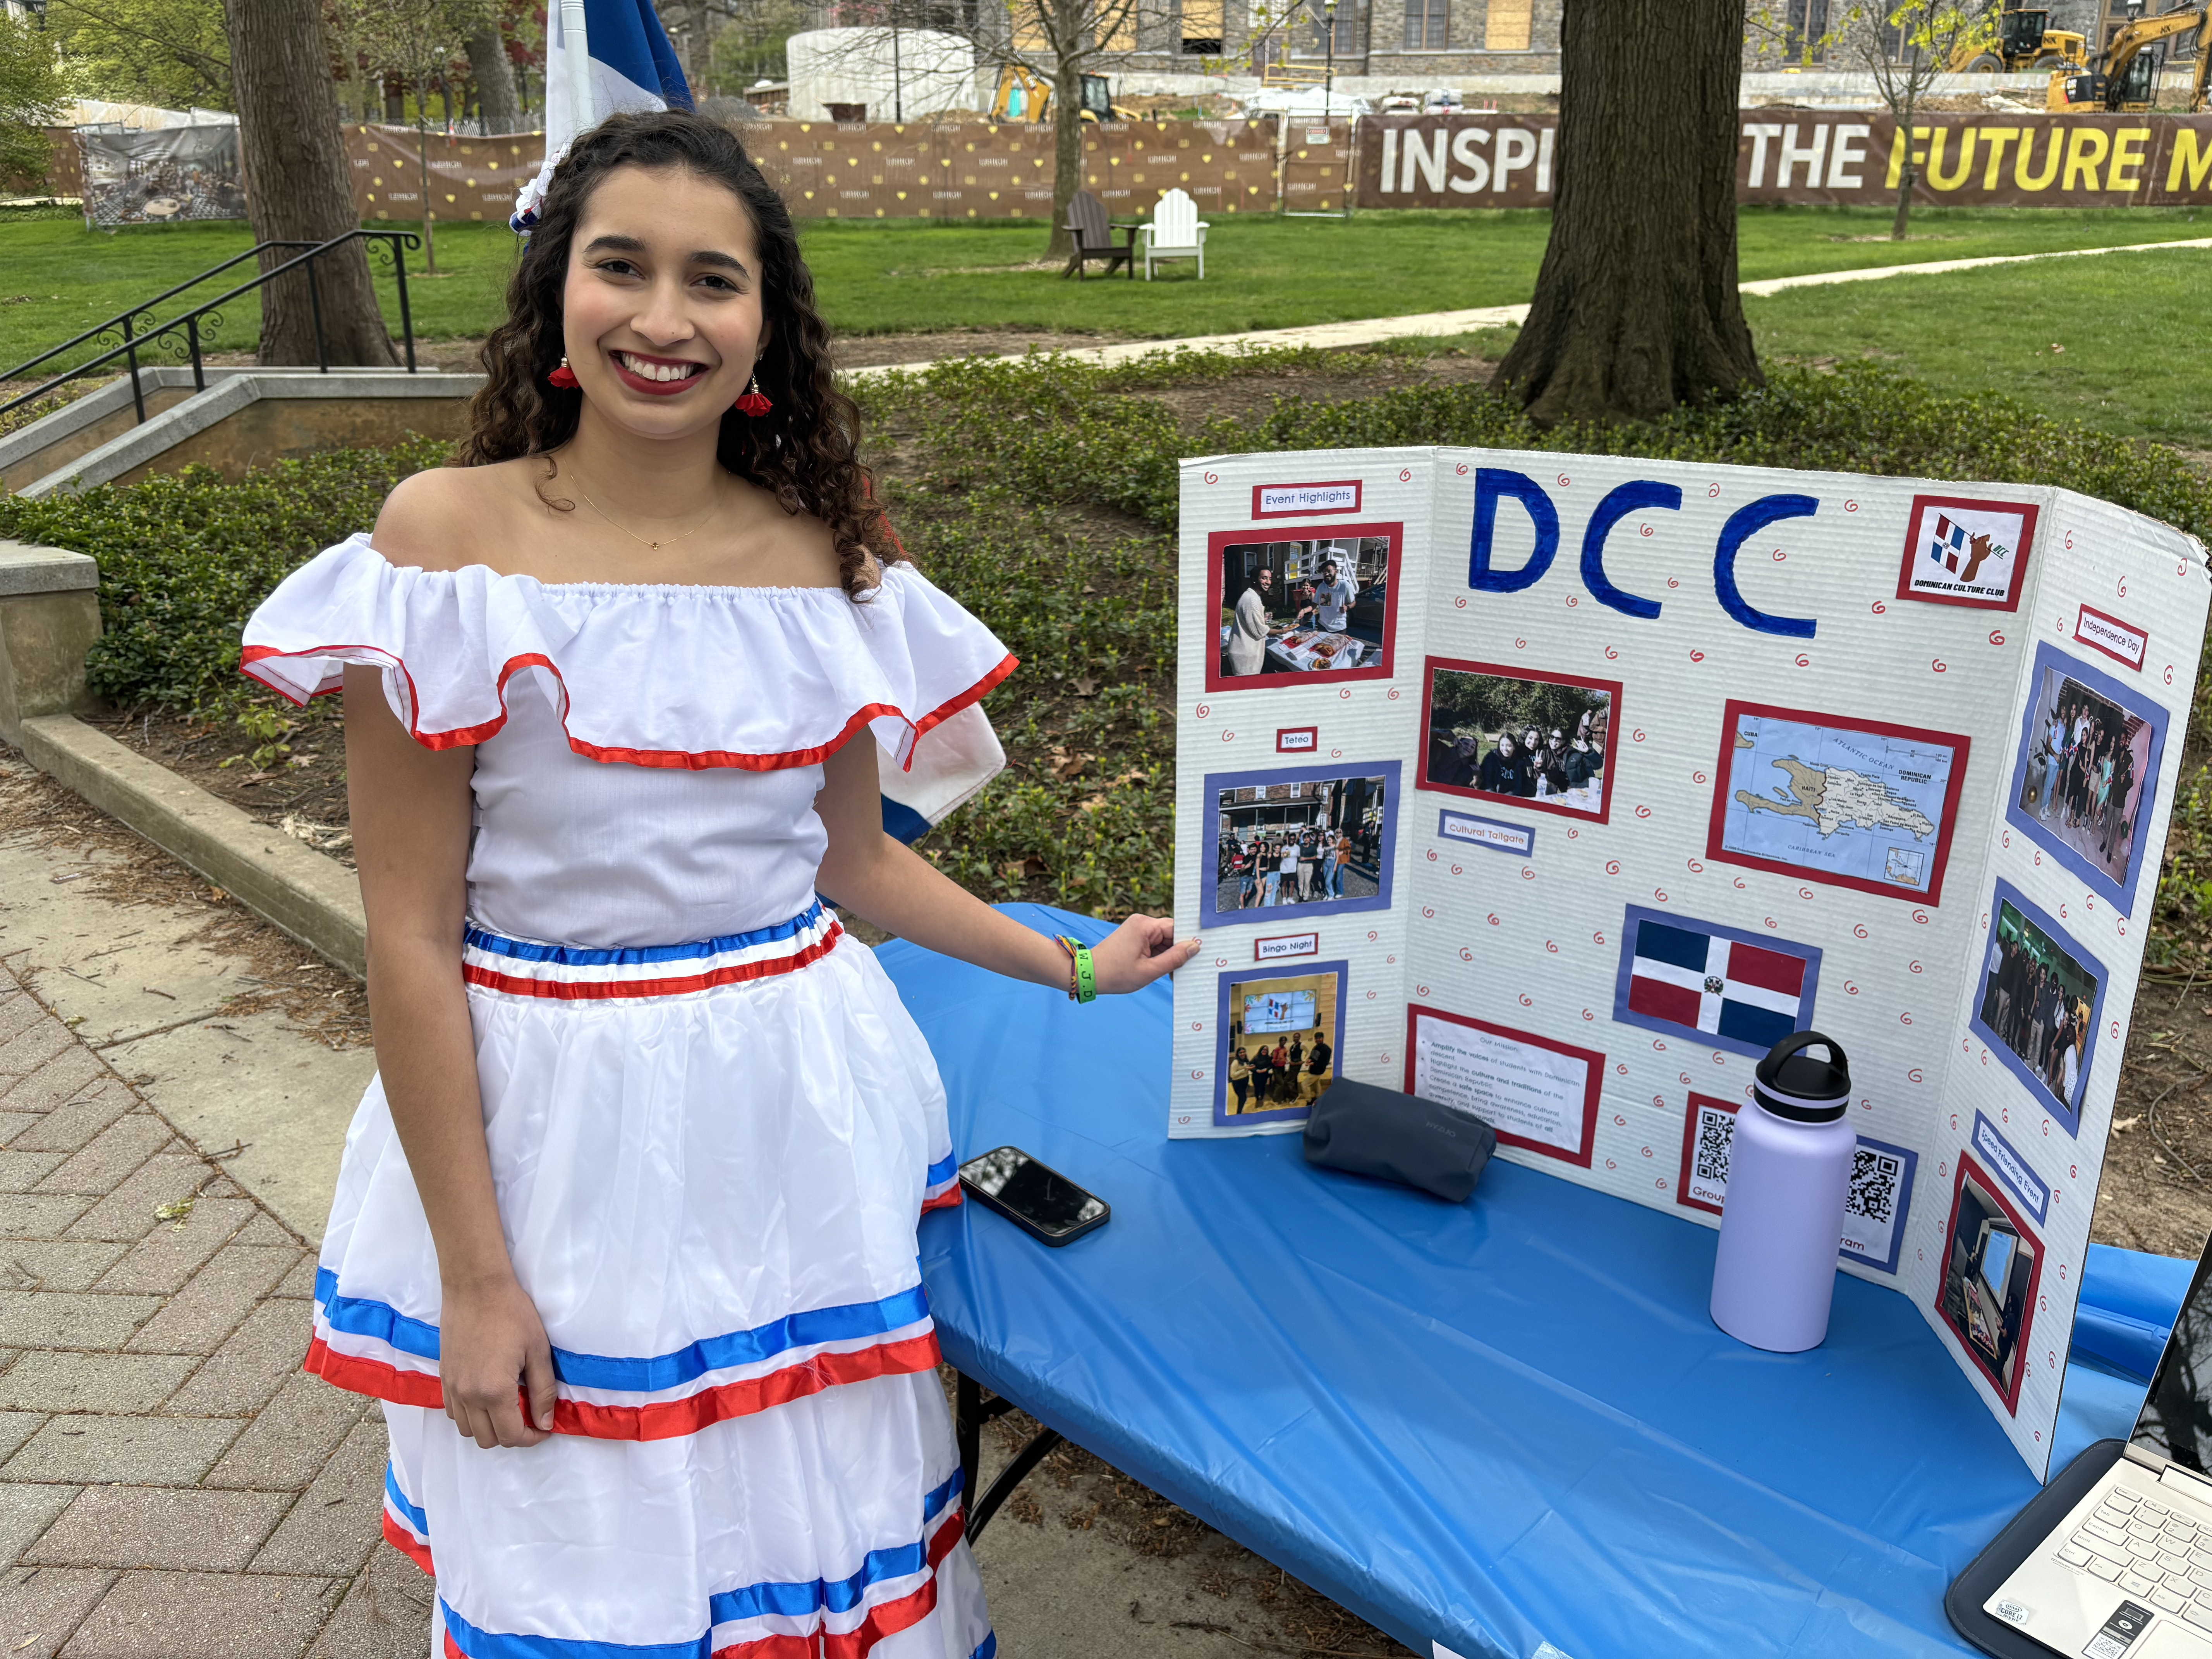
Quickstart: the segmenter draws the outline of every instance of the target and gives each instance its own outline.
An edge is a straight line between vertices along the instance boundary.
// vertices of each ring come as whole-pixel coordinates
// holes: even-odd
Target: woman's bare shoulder
[[[372,533],[372,545],[392,564],[445,572],[471,564],[489,563],[500,568],[500,544],[523,528],[522,519],[546,510],[531,484],[546,467],[542,457],[528,457],[490,465],[427,469],[402,479],[387,497]]]

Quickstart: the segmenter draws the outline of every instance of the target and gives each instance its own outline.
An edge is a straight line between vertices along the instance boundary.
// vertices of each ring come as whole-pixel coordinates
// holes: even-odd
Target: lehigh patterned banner
[[[427,151],[430,216],[435,220],[485,220],[503,223],[512,213],[518,191],[538,172],[544,149],[542,133],[488,137],[428,135],[426,142],[410,127],[380,125],[349,125],[344,128],[356,211],[363,220],[418,219],[423,216],[424,161]]]
[[[857,127],[798,121],[745,132],[769,180],[783,192],[795,216],[983,218],[1051,218],[1054,140],[1048,127],[1022,124],[871,124]],[[1267,211],[1275,205],[1275,125],[1272,118],[1255,121],[1087,124],[1084,128],[1084,182],[1114,216],[1137,217],[1169,188],[1184,189],[1205,212]]]
[[[2125,206],[2212,204],[2212,118],[2166,116],[1933,114],[1913,123],[1910,145],[1887,113],[1748,111],[1740,116],[1737,199],[1750,204],[1881,204],[1893,202],[1907,163],[1918,170],[1913,198],[1920,203],[1969,205]],[[1361,123],[1358,201],[1361,207],[1549,206],[1555,176],[1555,116],[1382,117]]]
[[[797,217],[1051,218],[1054,137],[1048,125],[972,122],[840,125],[817,122],[779,122],[744,128],[741,137]],[[1185,189],[1203,212],[1267,212],[1277,205],[1276,122],[1261,120],[1085,124],[1085,183],[1116,217],[1139,217],[1169,188]],[[434,218],[505,220],[520,186],[537,173],[543,153],[542,135],[449,138],[433,134],[428,140],[429,208]],[[422,158],[416,132],[402,126],[357,125],[347,129],[357,210],[364,219],[412,219],[422,214]],[[1340,149],[1349,139],[1339,123]]]
[[[1355,137],[1353,122],[1291,118],[1284,135],[1283,194],[1285,209],[1291,212],[1334,213],[1347,210],[1346,193],[1351,185]]]

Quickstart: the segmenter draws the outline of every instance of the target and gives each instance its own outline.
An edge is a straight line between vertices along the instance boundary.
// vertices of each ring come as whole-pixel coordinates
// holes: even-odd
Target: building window
[[[1332,54],[1338,60],[1363,58],[1366,50],[1367,0],[1340,0],[1333,11],[1316,3],[1307,7],[1309,22],[1291,34],[1291,55],[1302,59],[1321,59]]]
[[[1524,52],[1530,49],[1533,17],[1533,0],[1489,0],[1483,49],[1491,52]]]
[[[1182,0],[1181,9],[1180,49],[1184,55],[1218,56],[1223,53],[1224,0]]]
[[[1406,0],[1404,45],[1407,51],[1443,50],[1447,45],[1448,0]]]
[[[1138,50],[1137,0],[1103,0],[1091,10],[1091,27],[1097,49],[1111,52],[1131,52]]]

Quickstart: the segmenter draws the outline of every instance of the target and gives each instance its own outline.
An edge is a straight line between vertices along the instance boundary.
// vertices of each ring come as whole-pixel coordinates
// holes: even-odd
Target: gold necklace
[[[616,520],[596,503],[582,489],[580,482],[577,485],[578,493],[597,514],[614,527],[656,552],[696,532],[713,519],[714,509],[711,508],[697,525],[665,540],[654,540],[640,535]]]

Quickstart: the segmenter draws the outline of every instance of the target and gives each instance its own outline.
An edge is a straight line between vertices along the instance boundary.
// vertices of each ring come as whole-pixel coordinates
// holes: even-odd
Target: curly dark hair
[[[570,440],[577,428],[582,393],[547,385],[547,377],[563,359],[563,295],[574,233],[592,191],[617,167],[683,168],[726,185],[744,204],[757,238],[768,345],[757,367],[760,388],[773,402],[769,415],[752,418],[733,410],[723,415],[716,456],[727,471],[769,491],[787,513],[817,517],[834,536],[843,588],[856,600],[874,586],[874,567],[907,556],[874,501],[868,473],[857,459],[861,420],[856,404],[834,384],[828,331],[786,205],[728,127],[685,110],[615,115],[578,137],[553,173],[536,224],[521,252],[507,289],[507,319],[489,334],[480,356],[488,380],[470,404],[469,429],[457,453],[461,465],[479,465],[548,453]],[[574,503],[545,497],[556,508],[573,511]]]

